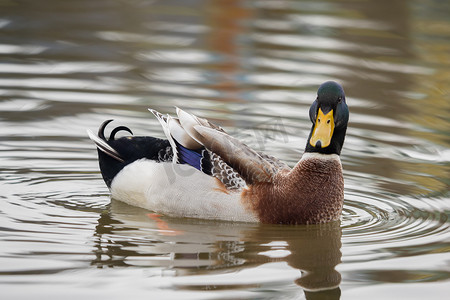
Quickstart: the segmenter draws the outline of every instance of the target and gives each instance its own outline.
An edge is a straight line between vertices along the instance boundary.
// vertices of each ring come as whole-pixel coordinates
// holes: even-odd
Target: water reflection
[[[300,271],[294,282],[303,289],[308,300],[326,295],[330,299],[339,299],[341,276],[334,268],[341,262],[341,227],[339,222],[324,225],[310,226],[285,226],[205,221],[166,218],[116,201],[112,201],[109,211],[104,212],[99,219],[95,231],[95,259],[90,263],[100,268],[106,267],[113,268],[117,267],[134,266],[149,268],[161,268],[161,272],[166,274],[172,269],[174,276],[189,275],[207,275],[212,273],[233,272],[249,268],[255,268],[263,264],[284,262],[293,269]],[[211,289],[210,284],[202,285],[199,280],[192,284],[182,284],[182,289],[197,290]],[[259,284],[250,279],[242,281],[236,281],[232,284],[235,288]],[[231,285],[220,281],[214,284],[216,289],[230,289]]]

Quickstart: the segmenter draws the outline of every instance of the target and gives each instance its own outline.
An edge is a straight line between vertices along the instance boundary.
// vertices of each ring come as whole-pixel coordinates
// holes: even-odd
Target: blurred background
[[[5,299],[99,296],[113,298],[198,299],[443,299],[450,291],[450,220],[450,146],[450,5],[449,1],[361,0],[298,1],[264,0],[130,0],[62,1],[0,0],[0,283]],[[151,107],[163,113],[173,113],[176,105],[217,123],[249,145],[294,165],[301,157],[311,125],[307,112],[322,81],[335,80],[344,85],[351,114],[342,156],[346,189],[342,222],[325,226],[280,226],[218,222],[149,216],[147,212],[112,200],[99,172],[95,147],[86,135],[86,128],[95,131],[106,118],[116,120],[111,124],[129,126],[135,134],[163,137],[162,129],[146,108]]]

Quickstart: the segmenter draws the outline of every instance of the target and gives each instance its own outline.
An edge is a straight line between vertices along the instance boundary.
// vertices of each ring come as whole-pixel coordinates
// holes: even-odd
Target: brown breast
[[[319,155],[300,160],[291,172],[282,172],[277,175],[273,183],[257,183],[252,185],[242,193],[244,203],[251,209],[257,213],[261,222],[266,223],[301,224],[312,224],[323,223],[338,220],[341,215],[344,197],[344,184],[341,165],[338,157],[323,159]]]

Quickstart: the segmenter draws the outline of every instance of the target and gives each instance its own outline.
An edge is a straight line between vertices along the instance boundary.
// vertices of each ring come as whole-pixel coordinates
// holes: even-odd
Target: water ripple
[[[44,63],[22,64],[2,63],[1,73],[18,74],[48,74],[46,75],[55,74],[87,73],[96,73],[123,72],[129,70],[130,66],[118,63],[106,62],[89,62],[60,62],[54,63],[48,62]]]
[[[377,259],[386,258],[386,253],[391,253],[388,257],[404,256],[406,253],[393,253],[389,249],[402,247],[408,245],[411,249],[415,247],[421,248],[427,245],[440,242],[443,239],[447,239],[450,226],[448,219],[448,213],[437,210],[432,200],[424,201],[421,197],[422,207],[418,208],[414,204],[414,200],[406,197],[402,199],[392,198],[388,195],[381,196],[377,195],[362,198],[358,195],[350,193],[347,197],[344,207],[343,214],[343,230],[344,234],[343,243],[357,247],[359,246],[363,247],[359,254],[351,259],[354,263],[360,260],[365,260],[366,256],[370,254],[372,260]]]

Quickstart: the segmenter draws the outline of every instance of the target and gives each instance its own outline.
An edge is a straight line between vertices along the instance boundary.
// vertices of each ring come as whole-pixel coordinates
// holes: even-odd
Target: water
[[[446,299],[450,291],[449,98],[450,68],[450,5],[445,1],[149,1],[140,0],[18,1],[2,0],[0,6],[0,280],[2,299],[105,297],[120,299],[340,299]],[[301,156],[310,126],[308,110],[319,84],[330,79],[343,83],[351,113],[348,132],[342,155],[346,190],[342,222],[316,227],[243,224],[163,217],[111,200],[99,173],[95,148],[87,137],[85,129],[96,130],[103,120],[114,118],[116,125],[127,125],[137,134],[163,137],[157,121],[146,111],[149,106],[167,114],[177,105],[222,125],[249,145],[285,160],[292,166]]]

